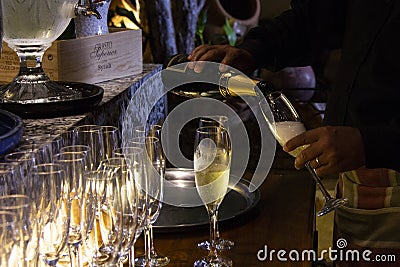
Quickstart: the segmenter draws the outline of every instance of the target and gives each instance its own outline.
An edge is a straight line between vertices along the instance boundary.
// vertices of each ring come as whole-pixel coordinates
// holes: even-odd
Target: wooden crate
[[[142,56],[142,41],[141,30],[119,30],[108,34],[68,40],[56,40],[52,45],[45,53],[43,59],[43,68],[52,80],[63,81],[91,83],[95,83],[122,77],[141,73],[143,69]],[[0,81],[6,82],[10,82],[18,72],[19,68],[19,60],[15,52],[11,49],[3,41],[3,50],[1,54],[0,65]]]

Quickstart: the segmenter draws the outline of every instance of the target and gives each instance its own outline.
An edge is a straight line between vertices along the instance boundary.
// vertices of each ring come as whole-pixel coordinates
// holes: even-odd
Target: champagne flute
[[[89,146],[85,145],[69,145],[71,146],[66,146],[61,148],[60,151],[60,153],[55,155],[52,160],[56,160],[60,158],[63,154],[64,153],[75,153],[82,154],[84,159],[86,163],[85,168],[86,171],[90,171],[93,165],[93,163],[91,153],[91,149]]]
[[[18,172],[16,172],[16,166],[13,165],[9,163],[0,163],[0,196],[4,195],[19,194],[23,194],[25,191],[25,187],[22,179]]]
[[[61,149],[61,148],[65,146],[64,140],[62,136],[58,135],[58,136],[53,137],[49,143],[49,145],[51,152],[51,158],[53,158],[53,156],[59,153]]]
[[[119,147],[121,142],[121,140],[118,127],[113,126],[109,126],[105,125],[107,126],[101,126],[103,138],[104,148],[104,158],[111,158],[112,156],[113,150]]]
[[[140,126],[136,126],[132,128],[132,138],[145,137],[146,135],[146,130],[147,126],[145,125],[138,125]]]
[[[166,166],[165,157],[163,153],[163,149],[161,143],[162,126],[158,124],[151,124],[143,126],[144,132],[144,137],[149,137],[147,140],[150,138],[157,138],[158,140],[153,148],[155,151],[155,159],[153,159],[153,163],[154,167],[158,168],[158,173],[162,175],[162,179],[164,178],[165,170]],[[151,224],[148,230],[149,232],[147,238],[148,245],[148,249],[150,252],[150,258],[153,266],[164,266],[168,264],[170,260],[168,257],[157,254],[154,244],[153,229],[152,225],[158,217],[158,215]],[[138,126],[134,131],[136,131],[138,136],[143,135],[143,130],[142,132]],[[163,196],[163,188],[162,192],[161,199]],[[161,182],[161,186],[163,186],[163,182]],[[158,164],[157,161],[161,163],[162,164]]]
[[[35,186],[34,190],[41,192],[39,197],[35,200],[38,206],[39,237],[39,256],[47,266],[56,266],[60,257],[60,253],[64,248],[68,237],[70,204],[68,200],[70,192],[69,179],[66,179],[65,172],[61,165],[52,163],[42,164],[34,166],[32,176]]]
[[[66,177],[69,181],[70,191],[68,198],[69,203],[71,206],[69,216],[70,220],[69,233],[67,241],[69,246],[70,262],[71,266],[81,266],[82,262],[82,246],[83,240],[86,236],[94,217],[94,211],[91,211],[90,207],[93,201],[87,193],[85,178],[87,174],[87,164],[86,160],[87,156],[83,153],[75,152],[62,152],[59,154],[55,155],[54,162],[61,165],[65,171]]]
[[[203,127],[212,126],[219,126],[223,127],[229,131],[229,124],[228,117],[223,115],[212,115],[205,117],[201,117],[199,120],[199,128]]]
[[[198,128],[195,133],[195,138],[194,165],[195,181],[197,190],[207,210],[210,224],[210,247],[208,255],[198,260],[194,264],[195,267],[206,266],[232,266],[232,262],[229,258],[219,255],[216,245],[217,240],[216,229],[218,218],[218,209],[224,198],[228,188],[231,159],[231,145],[229,136],[227,131],[224,127],[209,126]]]
[[[74,131],[73,129],[69,129],[60,132],[56,132],[58,133],[62,143],[62,147],[69,146],[73,145],[74,137],[75,132]]]
[[[17,264],[13,264],[14,260],[14,251],[18,248],[17,239],[16,235],[18,231],[17,229],[18,225],[17,217],[15,213],[7,211],[0,211],[0,244],[3,244],[0,248],[0,266],[14,266]]]
[[[133,134],[132,138],[136,138],[141,137],[151,136],[159,138],[161,141],[161,136],[162,126],[157,124],[151,124],[149,125],[141,125],[133,127],[132,131],[133,133]]]
[[[136,225],[135,230],[134,237],[128,256],[128,266],[131,267],[135,266],[135,258],[134,245],[139,237],[143,231],[147,211],[146,210],[146,201],[147,197],[145,188],[141,185],[146,185],[146,169],[143,161],[144,149],[137,147],[122,147],[120,148],[116,148],[113,152],[114,157],[121,157],[125,158],[129,169],[130,169],[135,181],[137,198],[136,201]]]
[[[139,149],[137,155],[131,155],[131,161],[128,166],[128,160],[123,157],[110,158],[103,163],[108,165],[107,166],[116,169],[115,173],[116,179],[120,179],[121,191],[122,210],[116,212],[123,213],[123,222],[122,233],[123,235],[119,261],[120,266],[122,267],[126,261],[130,259],[131,246],[133,246],[136,240],[135,236],[138,220],[137,215],[137,206],[139,198],[138,195],[139,191],[136,184],[135,177],[136,175],[140,174],[142,166],[140,161],[143,154],[143,150]],[[133,261],[131,260],[127,263],[131,266],[133,266]]]
[[[283,146],[288,141],[306,130],[298,114],[293,106],[284,94],[280,92],[274,92],[266,96],[266,98],[260,101],[260,107],[267,121],[271,131],[279,143]],[[331,196],[322,183],[321,179],[310,165],[310,162],[306,162],[305,166],[316,182],[326,201],[324,207],[318,212],[318,216],[322,216],[346,204],[348,200],[345,198],[336,199]],[[296,158],[301,151],[308,147],[308,145],[303,145],[288,153]]]
[[[165,172],[165,158],[162,149],[160,139],[154,136],[157,133],[157,130],[151,130],[147,133],[153,136],[139,137],[133,138],[129,141],[131,146],[137,146],[145,149],[144,158],[144,163],[146,170],[146,181],[145,186],[147,195],[146,206],[147,213],[144,226],[145,254],[140,256],[135,259],[135,266],[164,266],[168,264],[170,260],[169,258],[158,254],[155,252],[152,225],[158,218],[162,206],[163,192],[163,183]]]
[[[11,164],[15,167],[16,175],[20,177],[23,182],[24,188],[23,186],[24,192],[18,192],[25,194],[25,190],[30,187],[30,181],[29,177],[31,177],[31,171],[33,167],[37,162],[37,159],[33,153],[17,151],[5,155],[4,159],[5,159],[6,163],[10,163]]]
[[[43,153],[45,161],[37,161],[43,163],[50,163],[45,159],[52,159],[53,155],[57,154],[62,146],[64,146],[64,139],[60,136],[53,136],[57,134],[55,132],[51,133],[38,136],[34,136],[28,137],[21,141],[21,145],[16,148],[17,151],[33,151],[38,150],[39,153]]]
[[[88,177],[88,182],[92,183],[95,191],[95,210],[96,208],[94,223],[92,229],[88,234],[86,241],[87,255],[91,262],[92,266],[116,266],[119,259],[119,255],[122,246],[123,230],[123,206],[121,196],[121,167],[114,164],[108,159],[101,162],[96,174]]]
[[[19,146],[16,150],[22,152],[28,153],[32,153],[36,160],[36,164],[39,164],[50,163],[52,155],[51,154],[51,148],[47,145],[36,143],[32,144],[27,144]]]
[[[223,115],[211,115],[213,116],[204,117],[200,118],[199,123],[199,128],[204,127],[210,126],[223,127],[229,131],[228,117]],[[220,237],[219,228],[218,230],[218,225],[217,223],[215,227],[216,229],[216,240],[217,240],[215,244],[217,249],[220,250],[228,250],[232,249],[234,245],[234,241],[224,239]],[[206,240],[199,243],[198,242],[198,247],[204,249],[209,250],[210,248],[210,242]]]
[[[18,194],[10,195],[0,196],[0,210],[11,212],[15,214],[19,225],[15,229],[15,237],[17,241],[14,249],[16,254],[12,264],[9,266],[20,266],[19,263],[23,266],[36,266],[38,262],[38,224],[36,206],[28,195]]]
[[[90,147],[91,151],[91,157],[92,163],[91,170],[96,170],[100,163],[105,157],[104,144],[103,131],[102,127],[97,125],[82,125],[74,128],[73,141],[73,145],[86,145]]]

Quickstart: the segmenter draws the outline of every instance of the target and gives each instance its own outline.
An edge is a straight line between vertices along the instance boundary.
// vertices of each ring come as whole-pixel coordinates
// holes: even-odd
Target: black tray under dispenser
[[[102,100],[104,91],[103,88],[96,85],[76,82],[56,82],[68,88],[80,91],[82,94],[82,98],[70,100],[53,102],[20,104],[21,103],[0,103],[0,108],[11,112],[18,115],[22,118],[26,119],[31,118],[50,118],[83,114],[83,113],[88,112],[98,105]]]

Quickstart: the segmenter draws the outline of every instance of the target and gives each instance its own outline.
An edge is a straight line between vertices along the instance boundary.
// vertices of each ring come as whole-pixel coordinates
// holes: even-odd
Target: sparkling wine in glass
[[[218,219],[218,209],[224,198],[228,188],[230,172],[231,158],[231,145],[228,133],[224,127],[209,126],[196,129],[195,138],[194,165],[195,181],[197,190],[207,210],[210,226],[210,249],[208,255],[198,260],[194,264],[195,267],[208,267],[215,266],[222,267],[227,266],[232,266],[232,261],[228,258],[220,255],[216,247],[217,240],[216,227]]]
[[[15,0],[1,0],[3,31],[3,39],[17,54],[20,60],[20,67],[18,75],[14,78],[12,82],[0,88],[0,102],[24,104],[52,102],[70,100],[81,98],[81,92],[68,88],[50,80],[50,79],[44,72],[42,68],[42,59],[44,53],[51,45],[63,32],[67,27],[74,13],[77,0],[50,0],[41,1],[23,0],[19,1]]]
[[[267,121],[271,131],[274,135],[277,141],[283,146],[288,141],[294,137],[306,131],[305,127],[295,109],[286,96],[280,92],[273,92],[260,101],[260,107]],[[315,180],[319,188],[323,194],[326,202],[323,208],[318,212],[318,216],[322,216],[347,203],[347,198],[336,199],[331,196],[322,183],[320,178],[312,167],[308,161],[305,165],[307,169]],[[297,157],[301,151],[308,147],[308,145],[304,145],[297,148],[289,153],[292,157]]]
[[[223,115],[212,115],[214,116],[203,117],[199,119],[199,127],[215,126],[217,127],[221,126],[228,130],[229,132],[229,128],[228,117]],[[228,250],[232,249],[234,245],[233,241],[221,238],[219,233],[218,224],[216,226],[216,240],[217,240],[215,244],[217,249],[220,250]],[[199,243],[198,242],[198,247],[204,249],[209,250],[210,248],[210,242],[208,241],[203,241]]]

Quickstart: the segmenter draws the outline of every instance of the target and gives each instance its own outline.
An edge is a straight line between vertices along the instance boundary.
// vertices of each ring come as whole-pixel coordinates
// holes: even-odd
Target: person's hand
[[[207,61],[218,62],[222,63],[219,68],[220,71],[223,72],[227,70],[226,65],[233,67],[245,73],[245,74],[249,74],[256,69],[256,65],[255,61],[253,57],[248,51],[228,45],[200,45],[194,49],[188,57],[188,60],[193,61],[189,64],[189,68],[193,69],[196,72],[200,73],[205,65],[200,61]]]
[[[314,168],[319,175],[323,176],[356,169],[364,165],[365,161],[364,146],[360,132],[357,128],[341,126],[324,126],[307,131],[293,138],[286,143],[283,148],[285,152],[291,151],[297,147],[309,144],[309,146],[305,149],[296,157],[295,166],[298,169],[302,168],[307,162],[310,162],[311,167]]]

